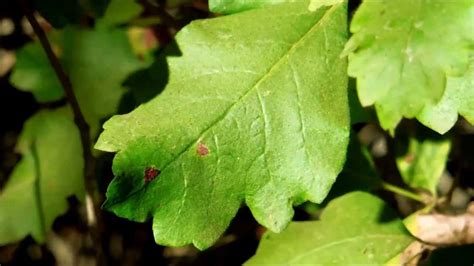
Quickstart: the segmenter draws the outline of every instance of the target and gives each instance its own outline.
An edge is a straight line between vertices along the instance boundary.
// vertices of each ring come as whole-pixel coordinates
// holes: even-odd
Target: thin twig
[[[424,204],[427,204],[426,200],[420,195],[417,194],[402,188],[386,182],[382,182],[381,187],[386,190],[413,200],[420,202]]]
[[[46,35],[36,19],[32,10],[27,0],[19,0],[26,16],[41,44],[65,92],[66,98],[72,109],[73,113],[74,121],[79,130],[83,152],[84,164],[84,173],[86,194],[86,200],[87,218],[89,229],[95,248],[97,258],[100,265],[104,262],[101,236],[100,232],[101,222],[100,207],[95,203],[99,203],[96,199],[99,195],[95,178],[95,159],[92,154],[90,143],[91,139],[90,134],[90,129],[81,110],[73,89],[72,84],[53,51]],[[92,207],[90,202],[93,201]]]

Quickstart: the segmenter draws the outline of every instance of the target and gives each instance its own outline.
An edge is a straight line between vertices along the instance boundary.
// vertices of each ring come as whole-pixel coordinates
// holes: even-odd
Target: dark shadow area
[[[255,254],[259,240],[265,229],[256,222],[251,213],[249,207],[243,206],[237,213],[223,237],[212,247],[207,250],[200,252],[192,262],[186,263],[179,263],[175,265],[193,265],[197,266],[202,265],[216,266],[220,265],[224,266],[240,266],[252,256]]]
[[[169,82],[169,69],[167,61],[167,57],[174,57],[182,55],[177,43],[173,40],[166,48],[161,51],[157,51],[155,54],[156,60],[147,68],[139,70],[133,73],[123,82],[123,86],[129,89],[122,99],[120,104],[118,113],[121,114],[128,113],[138,106],[149,101],[161,93]]]
[[[0,128],[0,188],[2,187],[14,166],[20,157],[14,150],[18,136],[25,120],[37,111],[39,107],[31,93],[17,90],[9,83],[10,72],[5,75],[0,77],[0,119],[1,123]],[[18,49],[31,39],[23,33],[21,23],[22,13],[14,0],[7,0],[5,1],[0,1],[0,19],[8,18],[12,21],[14,26],[14,30],[11,34],[4,36],[0,36],[0,48],[7,50],[11,50]]]
[[[421,262],[420,265],[425,266],[444,266],[448,265],[465,266],[472,266],[474,262],[474,244],[469,244],[471,245],[456,246],[437,249],[430,254],[427,259]]]

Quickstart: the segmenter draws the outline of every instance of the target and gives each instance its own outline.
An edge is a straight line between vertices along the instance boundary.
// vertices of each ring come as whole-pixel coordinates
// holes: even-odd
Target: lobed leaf
[[[379,265],[384,264],[407,247],[414,240],[405,229],[402,222],[388,205],[378,198],[364,192],[352,192],[331,201],[323,212],[320,221],[302,222],[294,222],[283,232],[279,234],[268,232],[263,236],[256,254],[245,265],[304,265],[347,265],[351,264],[370,265]]]
[[[193,22],[178,33],[176,40],[182,55],[168,58],[169,80],[165,90],[158,96],[128,114],[114,117],[107,122],[95,148],[116,153],[113,166],[115,178],[109,186],[104,207],[118,215],[136,221],[144,221],[153,216],[153,228],[156,241],[161,244],[177,246],[192,243],[200,249],[210,246],[224,231],[242,203],[247,203],[258,222],[276,232],[283,231],[293,216],[293,204],[305,201],[322,202],[343,165],[349,134],[346,63],[339,55],[346,40],[346,4],[340,4],[309,12],[305,2],[279,5],[218,18]],[[168,53],[175,54],[175,48],[169,48]]]
[[[469,54],[474,46],[474,35],[472,29],[474,14],[474,2],[466,0],[452,1],[435,0],[431,1],[419,0],[403,0],[401,1],[364,1],[356,12],[351,24],[351,30],[354,34],[346,45],[343,55],[349,55],[349,75],[357,78],[358,94],[362,104],[366,106],[374,104],[382,127],[392,131],[403,117],[413,118],[419,114],[425,106],[436,103],[441,99],[445,89],[447,76],[459,76],[465,72],[469,63]]]
[[[458,112],[468,121],[474,126],[474,62],[472,62],[467,72],[461,77],[448,77],[446,89],[440,101],[435,104],[428,104],[417,117],[420,122],[441,134],[445,133],[454,126],[458,118]]]

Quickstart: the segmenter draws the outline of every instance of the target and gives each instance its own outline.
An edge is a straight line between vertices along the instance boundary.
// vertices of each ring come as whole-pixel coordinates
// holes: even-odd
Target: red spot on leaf
[[[413,154],[409,154],[404,158],[406,159],[404,159],[406,163],[410,164],[412,163],[414,159],[414,155]]]
[[[200,142],[199,142],[197,146],[197,153],[201,156],[205,156],[209,154],[209,150],[207,146]]]
[[[147,167],[144,172],[144,179],[145,183],[148,183],[152,181],[161,173],[159,169],[155,167]]]

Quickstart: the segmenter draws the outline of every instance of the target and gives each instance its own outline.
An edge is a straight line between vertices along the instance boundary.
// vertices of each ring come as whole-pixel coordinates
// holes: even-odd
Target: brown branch
[[[66,98],[72,109],[75,124],[79,129],[84,161],[84,174],[86,194],[86,202],[87,218],[89,229],[95,248],[98,264],[102,264],[106,261],[103,258],[102,240],[100,231],[101,225],[101,216],[97,198],[99,195],[95,178],[95,159],[92,153],[90,145],[91,138],[90,135],[90,128],[83,115],[73,89],[72,84],[63,69],[58,59],[54,53],[46,35],[36,19],[32,10],[27,0],[18,0],[26,16],[41,44],[65,92]]]

